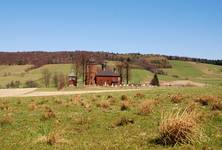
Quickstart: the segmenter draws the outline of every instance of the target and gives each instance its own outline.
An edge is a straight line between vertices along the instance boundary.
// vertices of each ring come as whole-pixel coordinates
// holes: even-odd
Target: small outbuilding
[[[68,86],[77,86],[77,78],[73,70],[68,76]]]
[[[117,85],[121,84],[121,78],[119,74],[113,71],[109,70],[107,70],[103,69],[103,70],[97,73],[95,77],[95,81],[96,85],[105,86],[109,85],[109,86],[113,85]]]

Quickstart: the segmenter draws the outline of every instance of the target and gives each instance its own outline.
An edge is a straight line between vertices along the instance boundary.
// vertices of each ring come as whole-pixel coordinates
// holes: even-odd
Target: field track
[[[56,91],[44,92],[36,91],[35,92],[36,88],[25,88],[21,89],[0,89],[0,97],[26,97],[43,96],[51,96],[68,95],[80,94],[95,93],[99,93],[116,92],[120,92],[133,91],[144,90],[148,90],[148,88],[132,89],[119,89],[101,90],[97,90],[79,91]]]

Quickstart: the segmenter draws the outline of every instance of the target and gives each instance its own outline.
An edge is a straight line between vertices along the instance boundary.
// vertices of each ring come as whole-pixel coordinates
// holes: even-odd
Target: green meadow
[[[108,149],[113,150],[136,149],[153,149],[160,150],[164,149],[185,150],[200,149],[209,148],[217,150],[221,149],[222,131],[221,125],[222,121],[222,112],[220,108],[214,109],[212,104],[203,105],[195,100],[203,96],[210,96],[214,99],[218,99],[221,105],[222,91],[222,87],[209,86],[204,88],[190,87],[176,88],[172,87],[166,88],[154,88],[132,92],[107,93],[99,94],[90,94],[67,96],[41,97],[13,98],[1,98],[0,103],[0,141],[1,149],[67,149],[96,149],[100,150]],[[162,119],[161,115],[176,111],[187,109],[192,106],[192,111],[196,111],[200,116],[198,123],[201,130],[201,134],[204,138],[199,141],[194,141],[188,144],[163,145],[156,142],[160,135],[159,126]],[[144,101],[148,102],[149,111],[143,110],[139,110]],[[172,101],[172,97],[179,94],[181,97],[180,101]]]

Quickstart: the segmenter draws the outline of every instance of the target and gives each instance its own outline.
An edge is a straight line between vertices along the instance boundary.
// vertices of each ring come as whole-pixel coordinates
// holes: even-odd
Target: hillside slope
[[[218,66],[214,65],[199,63],[184,61],[179,61],[171,60],[170,63],[173,67],[168,69],[162,69],[168,74],[166,75],[159,75],[159,76],[160,81],[164,81],[185,80],[190,80],[204,83],[221,85],[222,83],[221,78],[222,80],[222,66]],[[72,64],[50,64],[31,70],[28,71],[26,70],[33,66],[29,65],[0,65],[0,87],[4,88],[9,82],[18,80],[22,83],[21,87],[23,87],[25,82],[29,80],[31,80],[35,81],[39,83],[40,87],[42,87],[41,80],[42,72],[44,69],[48,69],[53,75],[56,71],[58,73],[62,73],[66,75],[72,70]],[[130,74],[130,83],[143,83],[148,82],[152,79],[153,75],[154,74],[149,71],[145,70],[138,66],[133,68],[132,67]],[[115,62],[110,62],[107,64],[111,65],[115,65]]]

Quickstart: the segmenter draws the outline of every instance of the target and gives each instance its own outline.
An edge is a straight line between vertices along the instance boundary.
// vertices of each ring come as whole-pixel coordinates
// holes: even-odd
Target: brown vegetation
[[[155,105],[155,101],[150,100],[146,100],[142,102],[141,102],[138,107],[138,114],[141,115],[146,115],[152,112],[153,106]]]
[[[203,139],[203,137],[200,125],[199,126],[198,119],[199,115],[194,111],[193,112],[181,111],[176,111],[178,112],[173,112],[166,114],[163,116],[162,116],[159,128],[159,134],[158,142],[164,145],[187,144],[186,143],[200,142],[199,141],[202,137]]]
[[[182,94],[178,93],[178,94],[171,95],[170,98],[172,103],[178,103],[182,102],[182,101],[184,98]]]
[[[130,103],[130,101],[129,100],[125,100],[121,102],[121,111],[123,111],[129,109]]]
[[[2,126],[7,125],[12,123],[13,121],[12,115],[9,113],[5,114],[0,118],[0,125]]]
[[[218,101],[218,98],[214,96],[201,96],[197,98],[196,97],[195,102],[197,102],[204,106],[207,105],[209,105],[216,101]]]
[[[134,119],[126,117],[127,116],[122,116],[122,117],[118,119],[118,120],[113,123],[112,127],[124,126],[130,124],[134,124]]]
[[[47,107],[46,106],[44,114],[42,115],[42,119],[45,120],[52,119],[50,118],[55,118],[56,116],[54,112],[51,108]]]

